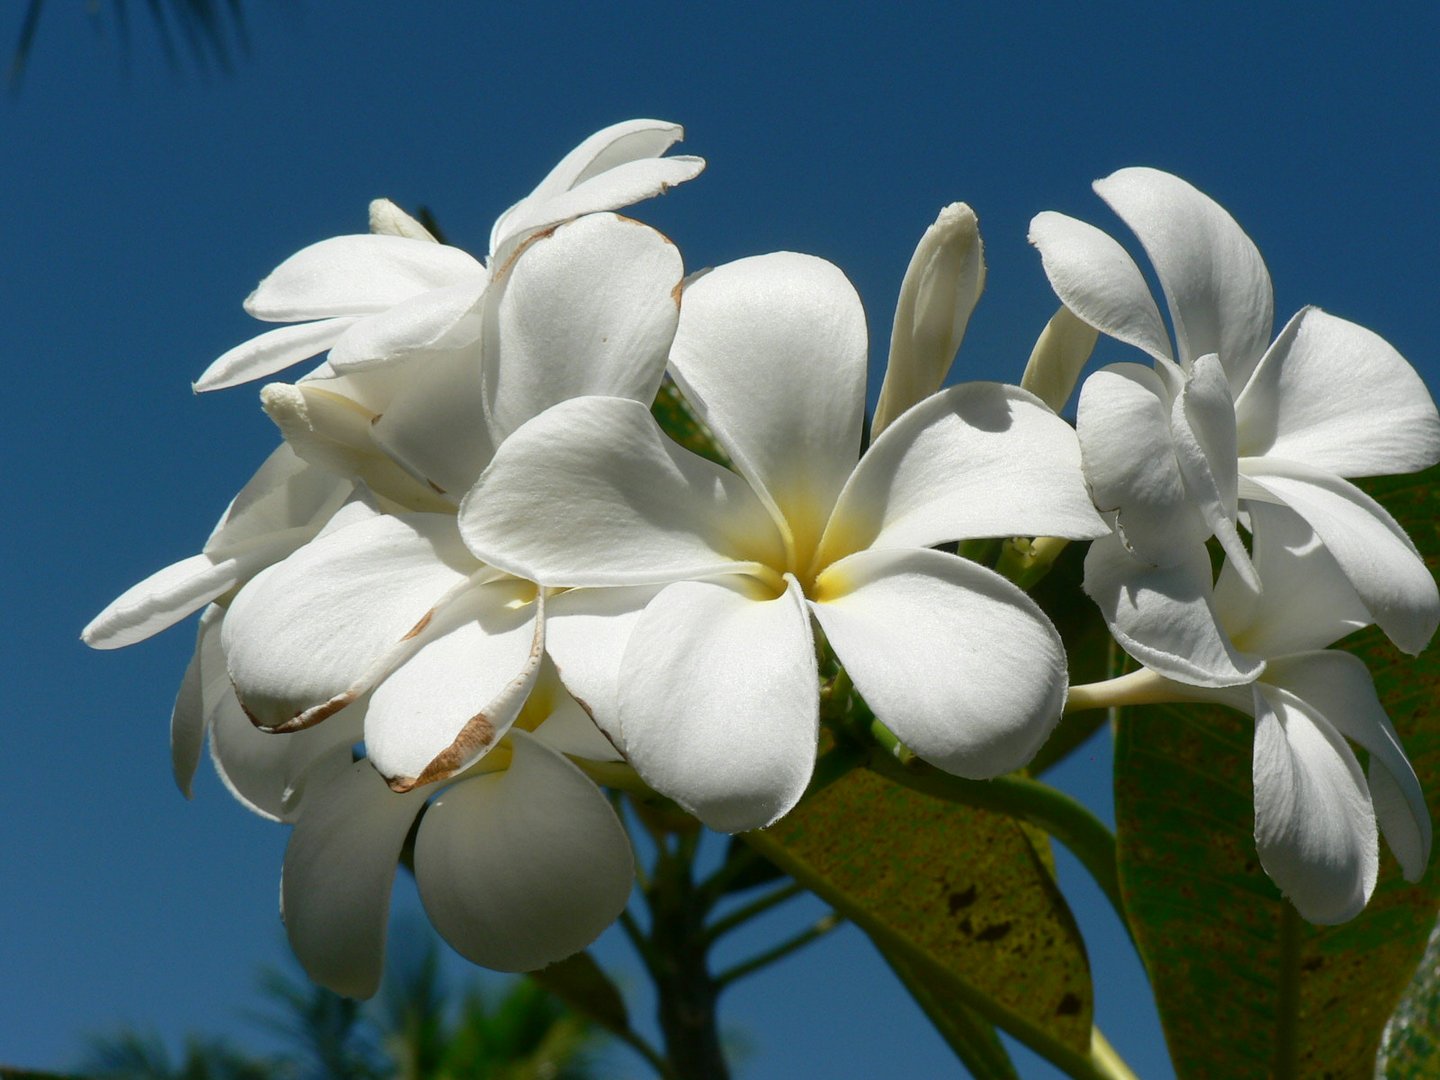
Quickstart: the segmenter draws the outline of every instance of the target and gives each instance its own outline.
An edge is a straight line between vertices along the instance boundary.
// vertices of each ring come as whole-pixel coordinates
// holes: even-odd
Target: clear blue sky
[[[1088,185],[1122,165],[1149,164],[1181,174],[1226,204],[1261,246],[1276,282],[1278,318],[1309,301],[1379,331],[1436,383],[1435,288],[1440,279],[1440,80],[1434,60],[1440,17],[1433,4],[1359,6],[1147,3],[1096,5],[831,4],[436,4],[247,0],[251,52],[228,78],[167,71],[141,4],[136,6],[128,77],[108,19],[95,34],[79,3],[49,0],[22,94],[0,103],[0,319],[4,329],[6,517],[0,543],[6,692],[0,710],[8,777],[0,790],[0,1062],[52,1069],[74,1063],[84,1034],[131,1022],[176,1038],[188,1029],[247,1035],[257,965],[284,957],[275,904],[284,831],[243,812],[207,770],[188,805],[168,778],[167,718],[193,639],[188,625],[116,655],[89,652],[78,630],[116,593],[163,564],[196,551],[218,513],[276,439],[249,387],[196,399],[188,386],[213,357],[256,331],[239,304],[263,273],[306,243],[363,228],[372,196],[431,206],[454,243],[483,253],[491,220],[585,133],[626,117],[657,116],[687,125],[685,150],[710,159],[704,177],[635,212],[673,236],[693,268],[778,248],[814,252],[840,264],[866,299],[875,362],[883,362],[896,289],[915,241],[943,204],[961,198],[977,209],[989,250],[990,282],[957,366],[958,376],[1017,380],[1032,340],[1056,305],[1024,234],[1034,212],[1056,208],[1121,232]],[[857,933],[846,931],[733,991],[723,1018],[750,1046],[741,1077],[950,1075],[949,1056]],[[1160,1033],[1133,959],[1093,894],[1077,894],[1077,912],[1092,941],[1100,1024],[1144,1077],[1168,1075]],[[1061,779],[1108,814],[1104,742],[1085,749]],[[606,938],[600,954],[639,981],[621,941]],[[0,15],[0,48],[18,31],[20,3]],[[621,1075],[645,1075],[638,1062],[616,1058]]]

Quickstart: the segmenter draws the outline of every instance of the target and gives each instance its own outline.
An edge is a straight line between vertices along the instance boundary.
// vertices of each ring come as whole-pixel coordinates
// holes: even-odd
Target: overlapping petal
[[[1379,821],[1408,881],[1417,881],[1423,875],[1431,848],[1431,821],[1419,781],[1377,696],[1370,674],[1362,661],[1354,655],[1333,649],[1278,657],[1269,662],[1263,682],[1284,691],[1334,727],[1342,735],[1364,748],[1369,753],[1371,788],[1377,772],[1383,773],[1398,800],[1390,799],[1375,807]]]
[[[521,731],[512,731],[513,759],[506,770],[461,781],[443,792],[427,810],[416,840],[415,873],[421,899],[434,926],[454,948],[473,962],[502,971],[532,971],[584,949],[620,914],[629,899],[634,863],[628,838],[603,794],[574,766]]]
[[[645,608],[663,586],[650,585],[625,588],[575,589],[555,595],[547,604],[547,649],[567,690],[614,744],[623,748],[619,719],[619,687],[621,662],[635,624]]]
[[[1296,463],[1262,458],[1242,460],[1242,494],[1258,500],[1281,502],[1296,511],[1309,523],[1357,592],[1373,620],[1401,650],[1414,655],[1426,646],[1440,621],[1440,596],[1435,581],[1406,534],[1382,506],[1351,484],[1331,474]]]
[[[229,350],[213,361],[192,385],[197,393],[232,387],[251,380],[270,376],[292,365],[327,350],[345,335],[346,331],[356,324],[357,317],[321,319],[282,327],[258,335]]]
[[[1173,443],[1169,397],[1157,373],[1140,365],[1126,363],[1109,366],[1091,375],[1082,386],[1078,409],[1077,432],[1085,473],[1095,504],[1102,513],[1114,514],[1114,527],[1123,545],[1138,561],[1157,566],[1169,565],[1206,537],[1208,530],[1185,485]]]
[[[1155,269],[1170,308],[1180,359],[1187,365],[1205,354],[1218,354],[1233,392],[1238,395],[1270,342],[1273,325],[1273,294],[1268,272],[1256,247],[1230,215],[1214,201],[1180,178],[1151,168],[1125,168],[1094,184],[1094,189],[1137,236]]]
[[[334,343],[329,356],[330,365],[338,372],[397,362],[437,350],[461,348],[475,342],[482,334],[484,279],[473,279],[456,285],[432,289],[402,301],[383,311],[355,322]]]
[[[480,287],[485,279],[485,268],[471,256],[454,247],[392,235],[370,234],[339,236],[320,241],[291,256],[265,278],[245,302],[245,310],[256,319],[275,322],[293,322],[334,317],[372,315],[425,292],[470,281]]]
[[[433,616],[435,607],[482,569],[461,543],[452,518],[440,514],[377,517],[317,540],[255,578],[236,598],[225,620],[223,641],[229,671],[245,709],[259,726],[287,730],[316,723],[351,703],[400,661],[406,641]]]
[[[365,737],[367,757],[397,790],[444,779],[466,768],[498,742],[512,724],[538,674],[544,646],[542,607],[533,585],[510,577],[474,586],[438,611],[416,636],[417,649],[372,691],[366,708]]]
[[[290,945],[309,976],[319,984],[347,997],[365,998],[374,994],[380,979],[393,881],[403,843],[429,791],[423,788],[404,795],[391,792],[377,772],[364,760],[341,767],[310,791],[287,846],[282,881],[282,912]]]
[[[1240,455],[1289,459],[1349,477],[1407,473],[1421,470],[1440,460],[1440,416],[1420,376],[1396,350],[1372,331],[1308,306],[1296,314],[1273,343],[1236,401]]]
[[[1371,622],[1369,613],[1340,568],[1305,520],[1287,506],[1252,501],[1247,506],[1253,533],[1253,563],[1264,591],[1242,578],[1228,561],[1222,568],[1215,587],[1214,602],[1221,624],[1238,647],[1260,656],[1277,656],[1323,648]]]
[[[1075,432],[1032,395],[1016,387],[990,383],[968,383],[940,392],[907,412],[872,445],[848,479],[826,531],[820,554],[821,565],[867,547],[927,547],[954,540],[997,536],[1050,535],[1089,539],[1109,532],[1096,513],[1086,489]]]
[[[501,282],[502,293],[496,305],[494,339],[484,358],[489,417],[496,445],[526,421],[558,402],[589,394],[631,398],[647,405],[655,397],[678,318],[679,288],[685,271],[678,249],[660,233],[640,223],[609,213],[586,215],[528,244]]]
[[[704,160],[688,156],[660,159],[667,149],[684,136],[681,125],[650,119],[636,119],[613,125],[594,133],[567,154],[530,194],[503,213],[492,228],[490,251],[503,261],[504,254],[529,233],[582,214],[617,209],[663,193],[667,188],[696,177],[704,168]]]
[[[1113,536],[1094,541],[1086,555],[1084,590],[1099,607],[1109,629],[1121,646],[1147,667],[1181,683],[1211,687],[1233,686],[1251,681],[1264,669],[1263,659],[1238,651],[1220,627],[1212,598],[1211,564],[1203,544],[1191,544],[1171,565],[1154,567],[1129,556],[1120,540]]]
[[[854,288],[836,266],[812,256],[783,252],[743,259],[717,268],[687,285],[670,361],[672,373],[737,467],[792,531],[794,550],[811,553],[858,455],[863,413],[867,343],[863,309]]]
[[[1122,246],[1107,234],[1092,225],[1049,210],[1032,219],[1028,238],[1041,254],[1043,268],[1057,296],[1070,311],[1095,329],[1144,351],[1159,360],[1172,358],[1166,328],[1142,272]]]
[[[1066,689],[1065,653],[1059,635],[1035,603],[1019,589],[995,573],[959,557],[932,550],[864,550],[829,567],[818,578],[812,607],[833,649],[873,713],[918,755],[950,773],[973,778],[988,778],[1025,764],[1059,720]]]
[[[803,794],[813,767],[818,731],[817,670],[808,610],[796,581],[788,577],[784,593],[771,599],[747,579],[729,578],[705,582],[677,582],[656,595],[635,625],[623,658],[619,691],[621,726],[626,756],[646,780],[716,830],[731,832],[762,828],[785,814]]]
[[[510,573],[551,586],[634,585],[738,572],[759,563],[783,565],[783,549],[777,528],[743,478],[677,446],[662,434],[646,407],[628,399],[589,397],[562,402],[521,427],[498,450],[493,462],[461,503],[459,525],[466,542],[479,558]]]
[[[1258,684],[1253,688],[1256,725],[1253,758],[1256,845],[1263,867],[1306,920],[1325,925],[1344,922],[1362,911],[1374,887],[1378,871],[1378,841],[1374,811],[1366,781],[1355,756],[1338,732],[1311,707],[1283,689]]]

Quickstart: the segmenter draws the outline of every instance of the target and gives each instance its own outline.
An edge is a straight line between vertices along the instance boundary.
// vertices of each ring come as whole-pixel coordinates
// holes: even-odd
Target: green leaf
[[[532,980],[564,1002],[581,1015],[618,1034],[629,1033],[628,1013],[622,996],[616,986],[588,952],[581,952],[530,974]]]
[[[938,1010],[955,1005],[954,1024],[972,1025],[976,1012],[1051,1057],[1083,1071],[1090,1047],[1092,994],[1084,947],[1068,907],[1020,825],[1007,816],[925,796],[859,768],[824,788],[767,831],[745,834],[745,840],[867,932],[893,964],[898,957],[904,977]]]
[[[1425,1080],[1440,1075],[1440,922],[1430,934],[1430,940],[1421,964],[1384,1031],[1376,1072],[1390,1080]]]
[[[1150,977],[1179,1077],[1372,1076],[1382,1031],[1426,946],[1440,903],[1440,875],[1433,864],[1420,884],[1405,883],[1386,848],[1375,893],[1363,914],[1339,927],[1313,927],[1301,921],[1260,868],[1253,841],[1252,720],[1238,713],[1213,707],[1123,709],[1117,737],[1115,777],[1121,890]],[[1432,649],[1419,659],[1404,658],[1373,627],[1343,644],[1365,660],[1426,791],[1440,791],[1440,650]],[[1366,483],[1407,529],[1434,572],[1440,557],[1440,468],[1421,474]]]
[[[695,411],[673,380],[667,374],[651,407],[652,414],[663,431],[681,446],[724,467],[731,468],[731,462],[719,445],[710,429]]]

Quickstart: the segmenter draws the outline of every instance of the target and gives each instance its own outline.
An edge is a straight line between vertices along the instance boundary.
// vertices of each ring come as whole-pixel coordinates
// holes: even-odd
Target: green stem
[[[1222,704],[1246,711],[1250,701],[1248,686],[1217,688],[1194,686],[1173,681],[1146,668],[1142,668],[1101,682],[1070,686],[1064,710],[1066,714],[1092,709],[1113,709],[1118,707],[1195,702]]]
[[[835,929],[843,922],[843,917],[832,911],[806,930],[786,941],[716,976],[716,983],[722,988],[785,957]]]
[[[706,932],[707,940],[712,943],[726,933],[779,904],[803,892],[804,887],[792,881],[779,888],[751,902],[713,923]]]
[[[1275,1080],[1293,1080],[1298,1077],[1299,1015],[1300,981],[1299,970],[1301,946],[1300,916],[1288,902],[1282,905],[1280,925],[1280,973],[1275,1036],[1275,1061],[1272,1075]]]
[[[1038,537],[1033,539],[1018,537],[1004,541],[995,567],[996,571],[1010,580],[1026,592],[1048,574],[1056,560],[1070,542],[1066,539],[1057,537]]]
[[[878,751],[871,754],[867,765],[874,771],[895,782],[932,797],[999,812],[1028,821],[1050,833],[1076,856],[1109,900],[1122,924],[1129,930],[1118,882],[1115,838],[1108,828],[1079,801],[1041,782],[1022,777],[1004,776],[982,782],[956,777],[918,761],[909,767],[900,765],[888,752]]]
[[[639,1054],[655,1071],[662,1080],[683,1080],[663,1057],[645,1040],[630,1028],[620,1030],[611,1030],[613,1034]]]

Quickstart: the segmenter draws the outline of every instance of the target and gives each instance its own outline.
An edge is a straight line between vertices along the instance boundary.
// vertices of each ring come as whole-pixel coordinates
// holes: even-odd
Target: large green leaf
[[[744,839],[866,931],[907,981],[919,983],[929,1011],[956,1006],[950,1030],[974,1030],[975,1013],[1031,1042],[1049,1043],[1056,1054],[1084,1060],[1090,1048],[1092,995],[1085,949],[1068,907],[1019,823],[1007,816],[925,796],[860,769],[827,786],[770,829]]]
[[[1433,865],[1419,885],[1405,883],[1387,850],[1375,895],[1362,915],[1338,927],[1314,927],[1301,921],[1260,868],[1254,845],[1251,773],[1252,720],[1216,707],[1125,709],[1118,728],[1115,774],[1121,888],[1141,952],[1150,973],[1174,1063],[1180,1077],[1372,1077],[1381,1033],[1422,954],[1440,902],[1440,877]],[[1440,650],[1433,649],[1418,660],[1402,656],[1372,629],[1344,643],[1365,660],[1427,793],[1440,789]],[[1411,533],[1433,571],[1440,559],[1440,469],[1366,484]]]

